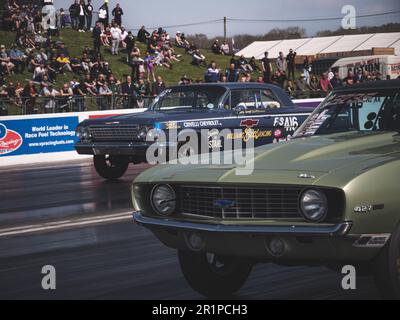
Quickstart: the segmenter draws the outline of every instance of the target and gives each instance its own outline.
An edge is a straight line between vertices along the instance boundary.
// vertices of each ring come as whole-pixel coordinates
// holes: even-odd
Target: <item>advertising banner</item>
[[[39,119],[9,120],[0,120],[0,157],[9,156],[25,155],[47,153],[74,151],[74,145],[76,142],[75,131],[80,119],[76,116],[72,117],[48,118]]]

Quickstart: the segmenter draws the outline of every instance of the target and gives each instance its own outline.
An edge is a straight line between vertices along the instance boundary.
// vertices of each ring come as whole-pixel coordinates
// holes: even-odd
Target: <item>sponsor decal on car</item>
[[[274,132],[274,137],[277,138],[281,138],[283,134],[282,130],[278,129],[277,128]]]
[[[294,131],[297,129],[299,125],[299,121],[297,117],[275,117],[274,120],[274,127],[283,127],[288,131]]]
[[[222,123],[218,120],[203,120],[201,121],[192,121],[186,122],[182,125],[186,128],[190,128],[207,127],[211,127],[222,126]]]
[[[169,130],[173,130],[178,129],[181,127],[178,124],[178,122],[167,122],[166,125],[166,129]]]
[[[15,131],[7,129],[8,128],[4,125],[0,123],[0,155],[2,155],[9,154],[14,152],[20,148],[23,142],[23,139],[21,135]]]
[[[272,131],[268,130],[268,131],[257,129],[259,130],[255,130],[251,128],[247,128],[244,132],[237,132],[228,134],[227,137],[228,140],[238,140],[240,139],[246,142],[250,141],[252,139],[257,140],[259,139],[272,137]]]
[[[259,124],[259,120],[255,119],[246,119],[241,121],[240,126],[243,127],[252,128],[258,125]]]

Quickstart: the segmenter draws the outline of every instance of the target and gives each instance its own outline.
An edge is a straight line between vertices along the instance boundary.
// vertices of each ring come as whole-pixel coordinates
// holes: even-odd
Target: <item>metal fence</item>
[[[53,113],[80,112],[87,111],[115,110],[122,109],[149,108],[155,97],[134,97],[123,95],[112,95],[110,96],[92,96],[52,97],[38,97],[4,98],[0,98],[0,115],[21,115]]]

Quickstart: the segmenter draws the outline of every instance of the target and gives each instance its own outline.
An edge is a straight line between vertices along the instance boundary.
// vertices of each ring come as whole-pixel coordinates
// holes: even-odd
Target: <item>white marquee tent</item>
[[[400,56],[400,32],[396,32],[394,33],[384,33],[370,34],[352,35],[325,37],[321,37],[275,41],[258,41],[253,43],[237,53],[238,56],[243,55],[247,58],[256,57],[256,59],[260,59],[264,57],[264,52],[269,51],[269,58],[273,59],[278,57],[280,50],[286,55],[291,48],[296,51],[298,55],[304,56],[340,52],[346,52],[370,50],[373,48],[395,48],[395,54]]]

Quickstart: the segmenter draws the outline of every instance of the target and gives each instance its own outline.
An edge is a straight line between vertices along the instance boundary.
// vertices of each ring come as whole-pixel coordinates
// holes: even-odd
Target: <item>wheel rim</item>
[[[115,168],[117,167],[117,163],[115,163],[115,159],[113,159],[113,157],[109,155],[106,155],[105,158],[105,163],[108,168]]]
[[[227,274],[231,271],[233,263],[232,259],[226,258],[227,257],[218,256],[212,253],[206,253],[206,259],[211,270],[216,273],[222,275]]]

